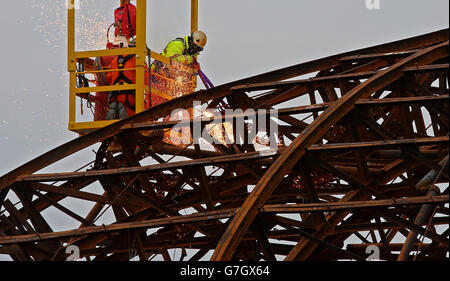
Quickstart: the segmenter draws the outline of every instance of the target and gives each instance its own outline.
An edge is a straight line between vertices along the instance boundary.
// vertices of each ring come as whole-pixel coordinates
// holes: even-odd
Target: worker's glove
[[[200,64],[198,62],[194,62],[193,65],[195,72],[199,73],[197,72],[199,72],[201,68],[200,69]]]
[[[196,74],[200,71],[200,65],[195,57],[193,57],[193,67]]]

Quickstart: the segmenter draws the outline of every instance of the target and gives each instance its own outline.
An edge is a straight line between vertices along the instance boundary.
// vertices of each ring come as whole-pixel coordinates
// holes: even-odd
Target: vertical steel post
[[[137,16],[136,39],[136,113],[144,111],[144,102],[145,80],[145,72],[146,68],[145,65],[145,61],[147,53],[146,42],[146,0],[137,0]]]
[[[75,0],[70,0],[68,7],[68,60],[69,82],[69,126],[75,122],[76,114],[76,107],[75,109],[76,101],[75,89],[76,85],[76,70],[75,47]]]
[[[191,0],[191,33],[194,31],[198,29],[198,0]]]
[[[197,30],[198,30],[198,0],[191,0],[191,33]],[[194,76],[192,79],[192,88],[194,92],[197,86],[197,76]]]

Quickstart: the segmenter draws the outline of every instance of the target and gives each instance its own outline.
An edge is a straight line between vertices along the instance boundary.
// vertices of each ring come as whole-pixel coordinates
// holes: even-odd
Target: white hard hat
[[[202,48],[204,48],[207,42],[207,38],[206,34],[202,31],[197,30],[192,33],[192,38],[194,43]]]

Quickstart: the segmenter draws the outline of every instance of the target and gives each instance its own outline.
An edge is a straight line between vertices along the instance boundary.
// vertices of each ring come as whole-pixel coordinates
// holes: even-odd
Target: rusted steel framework
[[[449,90],[448,85],[449,33],[447,29],[420,36],[311,61],[193,93],[156,106],[146,111],[68,142],[23,165],[0,178],[0,254],[6,254],[15,260],[65,260],[67,245],[78,245],[81,256],[89,260],[150,260],[159,255],[166,260],[173,260],[172,249],[180,249],[177,260],[318,260],[367,259],[366,246],[373,245],[380,249],[380,260],[448,260],[449,236],[448,148],[449,134]],[[213,150],[206,150],[197,145],[179,147],[162,142],[160,134],[147,133],[170,128],[177,122],[155,122],[178,108],[190,108],[195,100],[219,111],[225,109],[278,109],[279,139],[283,139],[277,150],[263,153],[250,144],[215,145]],[[68,173],[36,173],[64,158],[101,142],[91,167]],[[78,222],[79,228],[54,231],[48,219],[49,207],[57,208],[62,215]],[[64,202],[69,197],[91,203],[88,211]],[[112,210],[114,222],[107,224],[96,223],[107,209]],[[103,192],[95,193],[88,188],[97,184]],[[203,127],[212,120],[204,117],[200,122]],[[189,126],[198,121],[186,120],[184,125]],[[142,159],[154,164],[144,165]]]

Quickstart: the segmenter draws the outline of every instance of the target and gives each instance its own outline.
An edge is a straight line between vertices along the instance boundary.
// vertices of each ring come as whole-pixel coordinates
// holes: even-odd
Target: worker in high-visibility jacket
[[[175,61],[185,64],[192,64],[194,61],[194,57],[198,55],[202,51],[205,46],[207,41],[207,37],[205,33],[201,31],[194,31],[190,36],[186,36],[183,38],[178,38],[169,42],[162,53],[163,56],[170,58]]]
[[[186,84],[187,87],[188,85],[185,80],[193,80],[188,76],[194,74],[191,70],[198,71],[200,67],[195,58],[202,51],[206,44],[207,40],[206,34],[201,31],[194,31],[193,33],[182,38],[178,38],[169,42],[161,54],[171,60],[170,64],[166,64],[161,61],[155,60],[152,64],[151,68],[152,72],[151,79],[152,88],[158,90],[166,95],[152,95],[152,106],[166,101],[168,96],[174,97],[187,91],[184,89],[180,89],[180,85]],[[188,84],[192,86],[192,81]],[[177,81],[174,85],[173,80]],[[183,67],[184,65],[188,67]]]
[[[197,30],[193,32],[189,37],[189,35],[182,38],[178,38],[169,42],[161,54],[166,57],[174,61],[184,64],[188,65],[194,63],[194,58],[202,51],[206,44],[207,40],[206,34],[202,31]],[[163,63],[159,61],[155,61],[155,62],[152,66],[152,70],[159,74],[160,69],[164,67]]]

